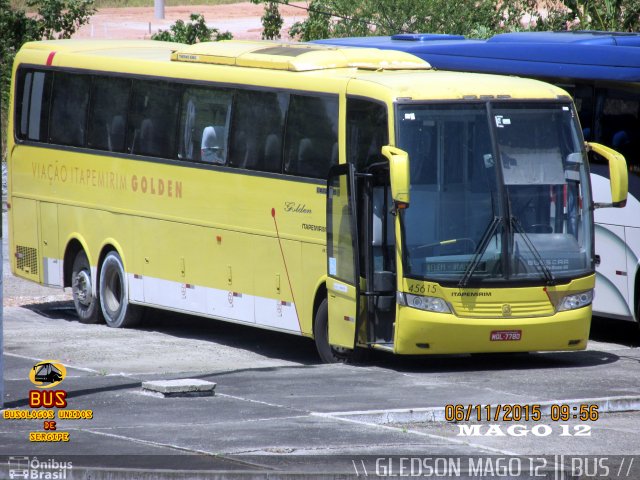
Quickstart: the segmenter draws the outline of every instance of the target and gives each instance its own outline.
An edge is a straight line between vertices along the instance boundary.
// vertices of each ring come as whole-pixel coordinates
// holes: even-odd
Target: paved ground
[[[103,326],[85,326],[72,319],[68,304],[53,303],[5,308],[5,408],[28,410],[28,371],[35,362],[46,358],[64,361],[69,373],[62,385],[68,393],[68,409],[92,409],[93,420],[58,421],[58,431],[70,432],[69,443],[29,443],[29,432],[42,431],[42,420],[3,420],[0,424],[0,455],[68,459],[75,465],[75,476],[87,472],[82,467],[91,465],[91,479],[118,466],[122,478],[130,478],[131,468],[169,468],[186,475],[184,469],[204,470],[210,479],[211,471],[248,470],[259,476],[283,470],[353,473],[352,461],[366,461],[371,470],[375,458],[396,455],[410,456],[513,455],[529,460],[546,454],[551,464],[555,455],[634,455],[640,452],[640,439],[636,433],[640,418],[636,412],[605,413],[614,410],[637,409],[640,401],[639,352],[636,347],[596,342],[586,352],[423,359],[401,359],[379,354],[366,364],[353,366],[319,364],[310,341],[242,327],[155,312],[151,317],[159,320],[154,325],[134,330],[116,330]],[[599,404],[601,415],[597,422],[551,422],[547,416],[541,422],[516,422],[531,429],[551,428],[549,435],[513,437],[488,436],[460,437],[458,424],[430,420],[443,418],[443,406],[449,403],[470,404],[545,403],[576,405]],[[157,398],[142,394],[141,381],[170,378],[194,378],[217,382],[214,398]],[[576,423],[590,426],[590,437],[574,437]],[[507,429],[509,422],[461,422],[466,426],[498,424]],[[159,478],[174,478],[165,471]]]

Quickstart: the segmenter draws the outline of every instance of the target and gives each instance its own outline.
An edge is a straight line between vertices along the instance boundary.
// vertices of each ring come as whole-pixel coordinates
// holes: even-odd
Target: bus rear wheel
[[[353,360],[353,350],[340,347],[335,347],[329,344],[328,337],[328,301],[324,299],[317,310],[314,323],[314,339],[319,356],[324,363],[348,363]]]
[[[115,328],[132,327],[140,322],[142,311],[141,307],[129,303],[128,298],[127,280],[122,261],[118,253],[114,251],[110,251],[106,256],[102,264],[100,275],[100,286],[99,290],[101,307],[104,318],[108,326]]]
[[[90,265],[86,253],[81,249],[76,255],[73,262],[71,280],[73,301],[80,323],[92,324],[99,323],[104,320],[102,314],[99,297],[93,295],[93,292]]]

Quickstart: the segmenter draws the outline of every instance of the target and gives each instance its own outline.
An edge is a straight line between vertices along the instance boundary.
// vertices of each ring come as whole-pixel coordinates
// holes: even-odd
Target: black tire
[[[99,291],[101,308],[105,321],[108,326],[115,328],[122,328],[136,326],[139,322],[142,315],[142,308],[138,306],[130,304],[128,300],[128,285],[126,276],[120,256],[117,252],[112,251],[107,254],[102,263],[100,275],[100,287]]]
[[[339,347],[334,347],[329,344],[328,337],[328,301],[324,299],[317,310],[314,323],[314,339],[319,356],[324,363],[348,363],[352,361],[353,357],[353,350]]]
[[[76,312],[81,323],[90,324],[100,323],[104,321],[100,304],[99,295],[93,295],[92,290],[92,281],[90,264],[84,250],[80,250],[73,261],[71,278],[73,299]]]

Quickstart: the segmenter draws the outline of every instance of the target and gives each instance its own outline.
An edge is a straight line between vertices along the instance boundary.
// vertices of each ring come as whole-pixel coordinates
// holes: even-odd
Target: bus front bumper
[[[474,353],[582,350],[586,348],[590,329],[591,317],[591,305],[578,309],[560,312],[550,316],[529,318],[494,318],[486,319],[458,317],[454,315],[427,312],[407,307],[399,307],[396,324],[394,348],[395,353],[411,355]]]

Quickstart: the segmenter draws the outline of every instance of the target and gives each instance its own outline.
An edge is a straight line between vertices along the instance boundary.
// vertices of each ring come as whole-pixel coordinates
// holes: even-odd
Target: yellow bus
[[[627,185],[625,158],[597,144],[585,145],[571,99],[562,89],[537,81],[486,75],[434,71],[425,61],[401,52],[268,42],[234,41],[188,45],[147,41],[64,41],[29,42],[18,52],[14,66],[8,139],[10,251],[13,274],[47,285],[70,288],[80,321],[119,327],[135,326],[145,305],[315,338],[320,357],[326,362],[347,361],[360,349],[375,348],[401,354],[425,354],[585,349],[588,339],[594,283],[593,211],[586,151],[593,148],[609,159],[612,206],[625,204]]]

